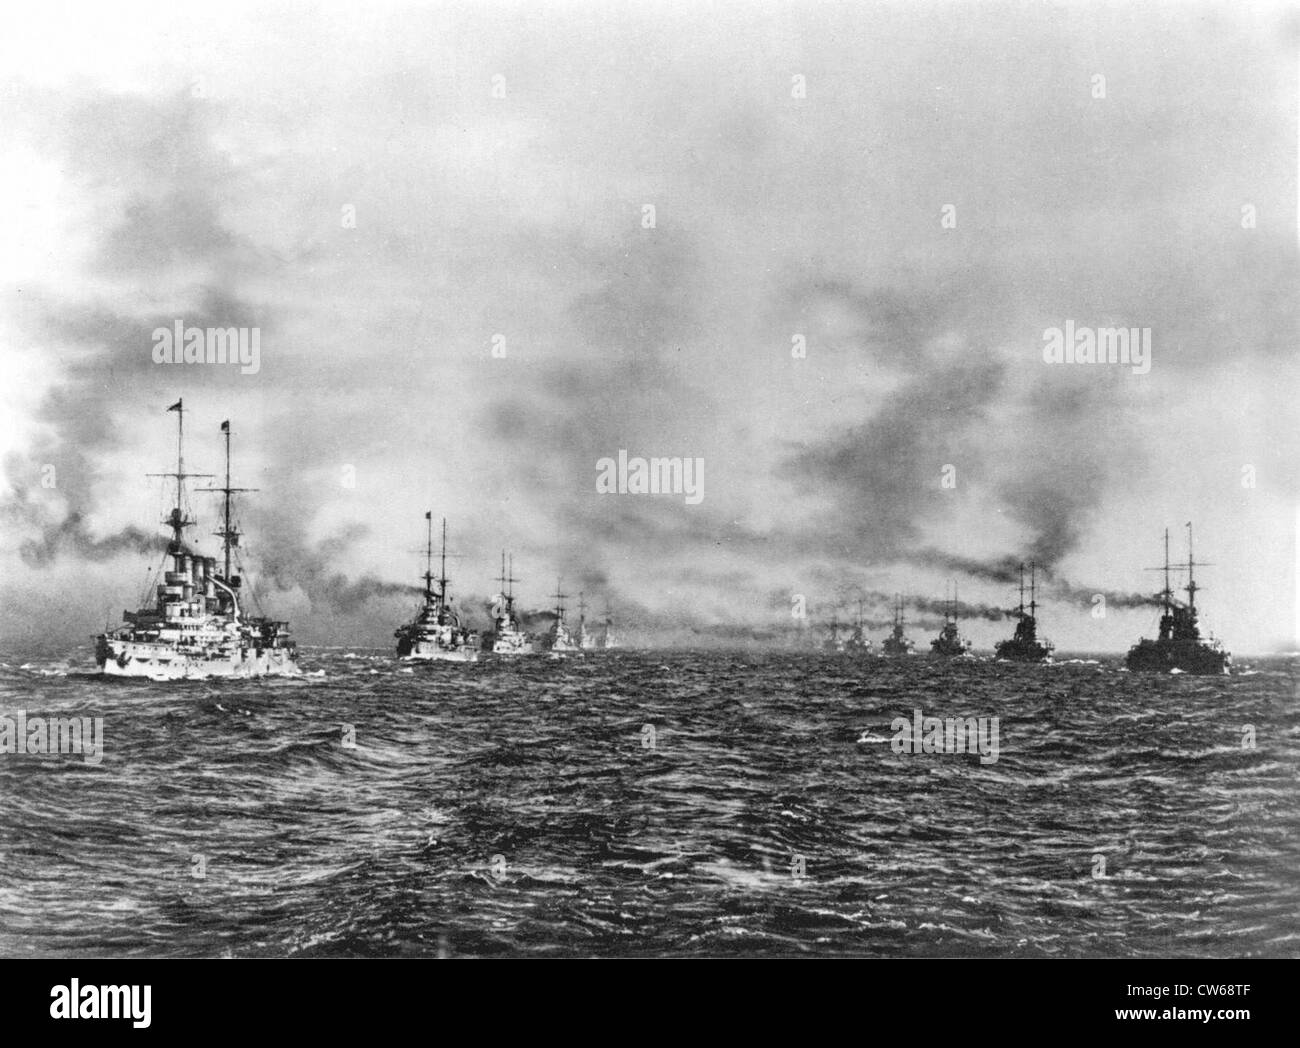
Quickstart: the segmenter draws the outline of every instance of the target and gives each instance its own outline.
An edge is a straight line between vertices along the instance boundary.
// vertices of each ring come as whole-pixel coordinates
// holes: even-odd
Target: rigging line
[[[243,546],[236,546],[231,549],[241,577],[246,583],[249,595],[255,609],[262,618],[267,617],[254,576],[248,571],[243,554],[247,547]],[[232,515],[232,527],[241,534],[243,534],[242,517],[237,515]]]
[[[247,570],[242,552],[236,551],[235,556],[236,564],[239,569],[241,578],[246,582],[249,595],[259,616],[263,618],[268,618],[262,604],[259,592],[253,577]]]

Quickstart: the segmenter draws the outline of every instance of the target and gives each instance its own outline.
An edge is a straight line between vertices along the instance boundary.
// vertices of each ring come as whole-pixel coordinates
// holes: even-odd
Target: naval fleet
[[[287,621],[268,616],[261,607],[241,556],[242,531],[234,514],[234,497],[255,490],[232,485],[232,432],[229,420],[219,425],[225,453],[224,482],[193,489],[187,481],[216,477],[185,470],[185,405],[181,399],[166,409],[176,417],[176,469],[155,475],[173,481],[174,503],[162,522],[168,534],[159,540],[163,555],[136,610],[124,610],[121,623],[95,638],[95,659],[102,676],[162,681],[301,676],[297,648]],[[434,575],[433,510],[425,512],[424,568],[419,602],[411,619],[395,628],[396,657],[408,663],[443,664],[544,655],[557,660],[620,647],[607,602],[599,629],[588,624],[586,592],[579,592],[577,628],[571,628],[562,580],[557,581],[553,610],[523,615],[516,608],[514,557],[502,550],[498,592],[487,602],[488,626],[480,635],[451,600],[447,570],[447,520],[442,517],[439,571]],[[1170,563],[1167,529],[1162,588],[1148,603],[1161,609],[1157,637],[1140,639],[1128,653],[1124,668],[1137,673],[1223,674],[1229,672],[1231,656],[1216,639],[1202,635],[1198,619],[1191,524],[1187,524],[1186,600],[1177,599],[1170,575],[1184,566]],[[851,627],[832,616],[820,649],[825,654],[872,661],[917,656],[916,643],[906,636],[905,597],[894,595],[891,628],[877,655],[867,629],[861,600]],[[1013,636],[996,643],[993,657],[998,662],[1045,664],[1053,662],[1054,644],[1038,633],[1037,564],[1031,560],[1026,603],[1025,565],[1021,563],[1018,607],[1004,613],[1016,622]],[[956,588],[943,604],[943,623],[927,654],[933,659],[975,659],[971,641],[960,634]],[[207,555],[187,533],[196,525],[188,496],[197,492],[220,496],[217,536],[221,555]]]

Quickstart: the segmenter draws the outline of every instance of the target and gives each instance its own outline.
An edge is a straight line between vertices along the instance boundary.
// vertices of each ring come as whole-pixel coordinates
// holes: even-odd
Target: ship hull
[[[302,672],[296,661],[296,654],[284,649],[263,650],[243,649],[216,653],[209,657],[193,655],[165,645],[108,642],[96,653],[101,673],[105,677],[158,680],[248,679],[269,676],[301,676]]]
[[[542,650],[551,655],[581,654],[581,648],[569,631],[561,624],[559,628],[542,638]]]
[[[484,651],[489,654],[506,657],[527,656],[536,654],[535,646],[530,638],[526,634],[518,633],[489,634],[484,643]]]
[[[1125,664],[1131,672],[1164,673],[1176,671],[1197,675],[1220,675],[1228,673],[1231,661],[1230,656],[1225,652],[1199,644],[1162,643],[1144,640],[1130,650]]]
[[[400,656],[401,661],[409,663],[422,663],[441,662],[464,663],[477,661],[479,657],[478,651],[470,648],[446,649],[438,649],[423,651],[417,649]]]
[[[1035,664],[1050,664],[1052,660],[1052,650],[1039,644],[1032,644],[1024,645],[1013,642],[1001,642],[995,648],[997,660]]]

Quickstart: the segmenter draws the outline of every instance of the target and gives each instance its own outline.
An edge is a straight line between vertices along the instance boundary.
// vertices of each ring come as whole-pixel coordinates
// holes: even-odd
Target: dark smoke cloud
[[[266,317],[223,282],[237,260],[229,255],[237,243],[217,222],[217,199],[226,180],[224,158],[210,146],[201,112],[186,95],[156,103],[128,96],[98,97],[70,107],[53,125],[62,129],[51,150],[64,156],[69,177],[94,188],[126,187],[125,206],[102,227],[91,268],[107,277],[129,272],[143,279],[182,262],[193,265],[212,282],[197,285],[196,299],[183,315],[187,323],[203,326],[267,325]],[[166,541],[132,526],[107,536],[94,536],[84,522],[98,510],[99,457],[121,446],[116,410],[150,397],[161,412],[177,395],[168,385],[171,374],[153,364],[151,331],[172,324],[178,313],[125,315],[93,299],[67,301],[39,295],[29,315],[37,341],[71,350],[61,379],[40,404],[36,415],[46,434],[42,445],[8,459],[5,467],[12,491],[1,510],[18,530],[39,533],[20,547],[27,563],[45,568],[64,555],[99,561],[130,551],[160,551]],[[204,368],[186,376],[189,385],[220,385],[237,381],[238,369]],[[56,469],[57,484],[49,501],[35,496],[34,479],[47,463]],[[61,517],[49,503],[62,502]],[[148,468],[165,469],[165,459]]]
[[[26,564],[42,569],[67,556],[93,561],[105,560],[125,553],[162,551],[166,540],[132,525],[107,535],[94,535],[86,520],[95,513],[98,469],[88,450],[103,452],[119,446],[118,432],[91,384],[74,382],[51,392],[38,409],[38,418],[48,435],[43,443],[24,454],[14,453],[6,458],[5,471],[11,491],[0,503],[0,516],[17,535],[37,535],[21,540],[18,551]],[[50,469],[54,487],[45,488],[40,481]]]
[[[1047,592],[1059,601],[1092,607],[1096,596],[1101,595],[1109,607],[1123,609],[1158,607],[1161,602],[1157,595],[1115,590],[1103,587],[1093,587],[1072,583],[1051,573],[1048,577]]]
[[[958,600],[955,605],[955,610],[959,619],[978,619],[986,621],[999,621],[1012,616],[1011,610],[983,603],[974,603]],[[905,599],[905,607],[924,613],[943,615],[952,605],[940,599],[913,597]]]
[[[869,420],[850,432],[809,445],[792,458],[787,469],[813,498],[831,496],[833,507],[821,530],[822,549],[861,563],[902,563],[943,570],[983,582],[1015,586],[1020,562],[1036,561],[1046,580],[1080,544],[1118,464],[1131,471],[1135,444],[1124,440],[1130,423],[1115,411],[1114,376],[1053,374],[1026,399],[1009,381],[1010,361],[999,353],[969,350],[971,341],[992,337],[993,304],[1011,297],[991,276],[972,294],[933,295],[921,289],[858,288],[848,282],[829,280],[803,290],[804,309],[827,336],[870,362],[907,376]],[[982,560],[923,546],[919,541],[925,523],[944,520],[954,503],[938,489],[939,468],[948,462],[956,466],[958,491],[973,491],[1023,526],[1026,535],[1017,550]],[[963,332],[963,352],[955,355],[939,336],[954,329]],[[1106,440],[1098,440],[1099,420],[1105,420]],[[1120,441],[1128,449],[1123,457],[1113,454]],[[997,615],[996,609],[985,608],[973,614]]]
[[[904,556],[917,540],[921,524],[947,508],[939,482],[942,465],[957,462],[965,471],[975,459],[958,453],[971,445],[966,431],[981,420],[1002,387],[1003,365],[994,359],[954,362],[920,378],[907,381],[874,416],[855,429],[793,452],[784,468],[785,476],[812,497],[832,496],[834,509],[825,518],[818,540],[823,549],[870,563]]]
[[[20,553],[25,563],[33,567],[44,568],[55,562],[60,556],[69,555],[85,560],[96,561],[105,560],[126,553],[160,553],[166,549],[168,539],[156,533],[147,533],[131,526],[109,536],[95,537],[87,528],[80,514],[74,511],[68,514],[61,523],[44,527],[40,538],[23,542],[20,547]]]
[[[282,592],[301,591],[313,606],[322,606],[344,612],[354,612],[363,608],[370,600],[398,596],[417,597],[423,593],[421,586],[389,582],[368,574],[351,577],[335,568],[334,556],[321,547],[313,548],[302,542],[300,535],[270,532],[260,544],[258,584],[263,591],[268,586]],[[333,543],[336,550],[346,547]]]
[[[50,434],[47,445],[5,462],[12,493],[0,510],[18,530],[39,533],[19,547],[26,563],[45,568],[64,556],[99,561],[132,551],[159,552],[167,539],[132,526],[107,536],[92,535],[85,522],[98,508],[95,486],[99,471],[91,452],[101,455],[121,445],[116,413],[126,404],[153,402],[160,412],[177,397],[172,372],[153,363],[151,331],[180,319],[199,327],[257,326],[265,337],[276,332],[277,315],[241,293],[241,281],[271,264],[248,241],[223,226],[223,200],[240,189],[234,165],[211,141],[214,110],[185,93],[157,102],[126,96],[92,97],[64,115],[65,136],[54,148],[65,156],[71,175],[97,188],[107,184],[126,188],[125,206],[100,231],[91,266],[100,274],[146,280],[181,265],[194,271],[195,301],[170,313],[128,316],[93,301],[50,301],[38,315],[37,338],[78,348],[73,362],[39,409],[38,418]],[[350,613],[376,598],[419,595],[420,587],[389,582],[368,573],[353,579],[336,567],[341,555],[363,535],[353,530],[316,545],[307,539],[306,526],[323,496],[304,483],[271,493],[268,502],[253,510],[261,592],[301,590],[312,604]],[[185,396],[236,389],[241,380],[239,368],[195,368],[183,374]],[[57,494],[66,510],[58,520],[32,484],[45,462],[57,467]],[[311,464],[306,441],[282,462],[288,476]],[[165,458],[149,468],[165,469]],[[276,441],[284,449],[294,442]]]
[[[1018,583],[1020,565],[1027,562],[1022,558],[1011,554],[989,560],[965,557],[932,548],[917,550],[916,563],[932,565],[945,572],[957,573],[982,581],[1014,585]]]
[[[981,581],[1002,584],[1014,588],[1019,586],[1021,564],[1026,568],[1025,580],[1028,587],[1028,565],[1035,560],[1030,550],[1021,556],[1012,555],[986,560],[957,556],[933,549],[925,549],[920,556],[920,562],[934,565],[944,570]],[[1104,596],[1108,605],[1123,609],[1147,607],[1160,604],[1158,598],[1150,595],[1073,583],[1062,577],[1058,571],[1041,562],[1036,562],[1039,592],[1056,600],[1092,606],[1092,598],[1098,594]],[[1051,532],[1049,538],[1059,539],[1062,531]],[[1047,540],[1036,544],[1040,550]]]
[[[249,520],[258,571],[257,582],[264,593],[268,588],[285,594],[300,590],[312,605],[347,613],[361,610],[372,600],[394,597],[416,597],[424,592],[421,585],[388,581],[368,573],[353,578],[338,568],[338,564],[357,543],[370,533],[367,525],[353,523],[318,541],[309,539],[307,528],[311,515],[302,510],[320,496],[307,477],[287,471],[274,473],[278,480],[274,497],[253,503],[241,514]]]

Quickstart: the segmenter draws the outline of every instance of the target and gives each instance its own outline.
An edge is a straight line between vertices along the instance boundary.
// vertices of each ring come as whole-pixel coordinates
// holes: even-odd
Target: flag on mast
[[[167,411],[177,411],[182,410],[182,406],[183,400],[179,398],[176,403],[168,408]]]
[[[220,428],[220,432],[229,432],[229,421],[222,421]]]
[[[431,511],[427,511],[425,517],[426,515],[426,520],[431,520]]]

